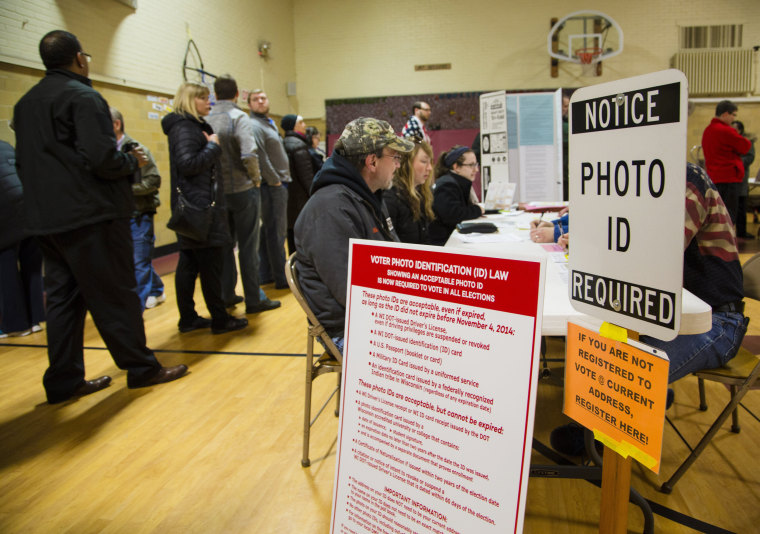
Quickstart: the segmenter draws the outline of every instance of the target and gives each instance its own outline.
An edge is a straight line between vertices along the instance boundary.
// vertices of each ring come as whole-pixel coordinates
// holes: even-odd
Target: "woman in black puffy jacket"
[[[163,132],[168,136],[171,173],[171,204],[172,212],[177,208],[178,188],[186,201],[196,207],[212,209],[213,215],[210,230],[205,240],[197,241],[186,236],[177,234],[180,251],[175,277],[177,301],[180,315],[179,329],[182,333],[211,326],[212,333],[218,334],[241,329],[248,325],[247,319],[233,317],[227,313],[221,294],[221,285],[223,246],[232,241],[224,208],[224,194],[221,180],[217,179],[218,163],[221,153],[218,138],[211,127],[203,118],[210,113],[209,92],[208,87],[192,82],[185,82],[179,88],[174,100],[174,112],[167,115],[162,121]],[[199,274],[203,296],[211,316],[211,320],[199,316],[195,310],[193,297],[196,279]]]

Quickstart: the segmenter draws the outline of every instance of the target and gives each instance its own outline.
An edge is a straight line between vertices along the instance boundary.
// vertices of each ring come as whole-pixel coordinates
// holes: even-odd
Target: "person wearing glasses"
[[[431,115],[432,111],[430,105],[425,102],[418,101],[413,104],[412,115],[402,129],[402,136],[410,140],[421,139],[431,145],[431,141],[428,132],[425,126]]]
[[[434,157],[432,149],[428,143],[423,141],[415,144],[413,151],[403,159],[400,167],[394,176],[392,188],[384,196],[384,200],[393,224],[394,228],[402,242],[422,244],[429,244],[429,225],[434,216],[432,206],[433,195],[432,190],[432,184],[434,179],[433,168]]]
[[[42,378],[48,402],[54,404],[97,392],[109,386],[111,379],[108,375],[86,381],[83,348],[85,318],[88,310],[117,367],[126,370],[128,388],[141,388],[174,380],[186,374],[187,366],[162,367],[147,346],[140,300],[134,289],[136,285],[130,221],[134,207],[131,180],[138,168],[145,166],[148,160],[139,147],[127,153],[118,151],[108,104],[92,87],[89,77],[89,55],[84,53],[76,36],[63,30],[54,30],[43,37],[39,45],[40,56],[47,70],[43,79],[26,93],[14,107],[13,120],[16,136],[16,166],[24,191],[25,232],[36,237],[43,254],[47,300],[47,339],[49,366]]]
[[[382,191],[389,189],[403,154],[415,148],[413,143],[396,135],[388,122],[372,118],[359,118],[349,123],[336,143],[333,152],[313,181],[310,197],[295,223],[296,266],[305,298],[319,320],[342,353],[343,346],[349,247],[349,239],[353,238],[386,241],[399,241],[389,222],[389,217],[382,203]]]
[[[470,195],[473,183],[478,171],[478,165],[474,151],[468,147],[457,145],[448,151],[441,154],[436,166],[436,181],[433,196],[433,210],[435,218],[430,225],[430,242],[435,245],[444,245],[457,225],[463,221],[478,218],[484,214],[484,209],[481,205],[473,203]]]

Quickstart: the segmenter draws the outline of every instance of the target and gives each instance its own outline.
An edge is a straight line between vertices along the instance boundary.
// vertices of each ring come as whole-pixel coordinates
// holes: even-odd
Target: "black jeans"
[[[180,315],[179,326],[191,325],[198,315],[195,309],[194,295],[196,280],[199,274],[202,293],[208,309],[211,315],[212,325],[216,327],[222,327],[230,317],[225,308],[222,295],[223,247],[208,247],[204,248],[181,249],[175,275],[175,284],[177,303]]]

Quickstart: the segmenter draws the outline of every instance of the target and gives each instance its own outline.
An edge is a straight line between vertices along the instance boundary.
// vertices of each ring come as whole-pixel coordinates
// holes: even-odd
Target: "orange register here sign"
[[[596,332],[568,322],[564,409],[564,413],[585,427],[594,431],[596,438],[624,457],[631,456],[656,473],[659,473],[668,377],[669,362],[665,359],[631,345],[605,337]]]

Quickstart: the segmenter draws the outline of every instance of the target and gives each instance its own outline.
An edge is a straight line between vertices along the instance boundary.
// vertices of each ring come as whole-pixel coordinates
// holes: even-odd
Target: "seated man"
[[[680,335],[670,341],[663,341],[642,334],[639,339],[642,343],[664,350],[670,359],[669,376],[670,383],[699,370],[719,367],[737,355],[749,322],[744,316],[742,268],[739,259],[734,228],[727,210],[717,189],[701,167],[688,163],[687,170],[685,224],[685,241],[683,286],[712,307],[712,329],[702,334]],[[555,428],[551,436],[551,444],[557,451],[570,455],[580,455],[583,451],[583,429],[574,423]],[[673,402],[673,390],[668,389],[667,406]]]
[[[661,341],[648,336],[641,336],[640,340],[644,343],[666,351],[670,360],[669,383],[699,370],[721,366],[737,354],[747,328],[747,321],[744,317],[742,268],[739,259],[734,228],[726,208],[716,187],[701,168],[692,164],[687,164],[687,173],[684,270],[683,286],[712,307],[712,328],[709,332],[693,335],[680,335],[671,341]]]
[[[415,144],[397,136],[388,122],[371,118],[359,118],[348,124],[336,143],[332,154],[315,178],[311,190],[311,196],[299,215],[294,228],[297,265],[300,283],[307,302],[338,348],[342,353],[343,345],[347,286],[349,238],[398,241],[382,202],[382,191],[391,187],[393,175],[399,166],[400,152],[410,152]]]

